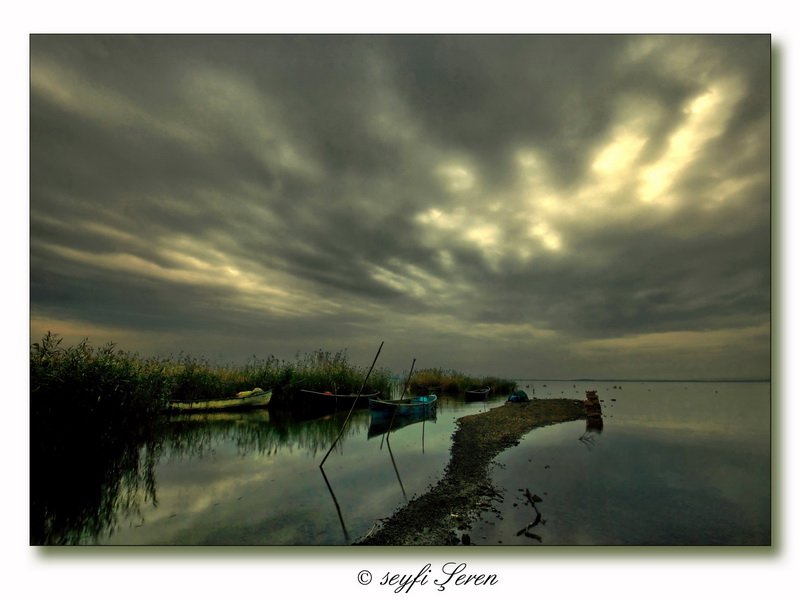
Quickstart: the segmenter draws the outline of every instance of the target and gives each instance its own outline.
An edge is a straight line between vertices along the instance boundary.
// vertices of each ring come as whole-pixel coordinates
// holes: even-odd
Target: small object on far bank
[[[516,390],[508,397],[507,402],[526,402],[531,401],[524,390],[519,389]]]
[[[597,394],[596,390],[586,391],[586,400],[584,401],[584,405],[586,408],[587,416],[592,417],[602,416],[602,410],[599,398]]]

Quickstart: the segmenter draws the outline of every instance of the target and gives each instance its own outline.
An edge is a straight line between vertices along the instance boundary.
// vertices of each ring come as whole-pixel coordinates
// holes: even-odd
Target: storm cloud
[[[368,362],[383,340],[385,366],[400,371],[411,363],[512,377],[697,378],[770,376],[770,37],[766,35],[33,35],[30,48],[31,236],[31,336],[50,331],[155,355],[184,352],[235,362],[269,354],[290,358],[298,351],[347,348],[354,360]]]

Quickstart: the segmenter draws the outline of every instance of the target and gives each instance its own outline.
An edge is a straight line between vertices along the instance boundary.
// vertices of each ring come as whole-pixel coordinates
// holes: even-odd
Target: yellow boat
[[[208,400],[200,400],[191,402],[175,400],[169,401],[167,410],[170,412],[196,412],[236,410],[245,410],[257,408],[264,408],[270,403],[272,396],[272,390],[266,391],[256,387],[254,390],[240,393],[233,397],[220,399]]]

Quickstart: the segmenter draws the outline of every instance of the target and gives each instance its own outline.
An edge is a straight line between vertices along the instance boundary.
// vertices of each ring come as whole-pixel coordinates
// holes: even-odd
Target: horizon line
[[[771,377],[765,378],[735,378],[687,379],[651,378],[621,379],[597,378],[516,378],[515,381],[570,381],[574,382],[581,381],[614,382],[671,382],[696,383],[713,382],[720,383],[724,382],[741,383],[766,382],[771,382]]]

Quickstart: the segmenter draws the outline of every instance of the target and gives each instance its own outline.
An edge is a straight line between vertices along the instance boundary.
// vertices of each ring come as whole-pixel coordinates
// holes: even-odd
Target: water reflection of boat
[[[188,411],[172,413],[168,414],[169,422],[194,422],[207,423],[211,422],[218,423],[270,422],[270,412],[262,407],[256,407],[246,411],[227,411],[223,410],[205,411]]]
[[[417,402],[426,406],[426,410],[418,410],[413,413],[400,414],[396,412],[378,411],[371,411],[372,422],[367,438],[385,434],[381,443],[381,449],[385,441],[396,476],[406,503],[408,499],[392,450],[389,439],[391,433],[403,427],[422,422],[422,440],[421,449],[424,454],[424,443],[425,421],[435,421],[436,409],[434,396],[432,401],[424,402]]]
[[[245,410],[265,407],[270,403],[272,396],[272,390],[266,391],[256,388],[255,390],[247,392],[241,392],[236,396],[227,398],[212,400],[184,401],[175,400],[169,401],[167,411],[172,412],[183,413],[217,411]]]
[[[436,408],[435,405],[428,410],[423,410],[412,413],[401,414],[384,411],[371,411],[371,421],[368,433],[368,438],[372,438],[382,434],[396,431],[410,425],[426,421],[436,422]]]
[[[465,401],[483,401],[487,399],[491,389],[489,386],[485,386],[479,389],[469,390],[465,392]]]
[[[162,472],[159,479],[159,464],[167,457],[171,464],[197,465],[201,472],[215,473],[218,457],[220,447],[235,447],[237,460],[264,457],[280,461],[279,455],[291,455],[300,449],[310,457],[324,452],[343,427],[343,415],[301,422],[271,406],[267,409],[169,413],[155,418],[145,427],[88,428],[63,418],[61,429],[43,421],[32,422],[30,540],[33,545],[62,545],[116,543],[115,533],[126,528],[133,518],[138,520],[161,500],[156,488],[174,486],[176,482]],[[355,411],[347,423],[347,435],[358,437],[369,427],[369,410]]]
[[[383,413],[391,415],[405,415],[422,414],[435,409],[437,398],[436,394],[428,396],[421,396],[405,400],[391,401],[376,399],[369,399],[369,406],[372,414],[379,414]]]

